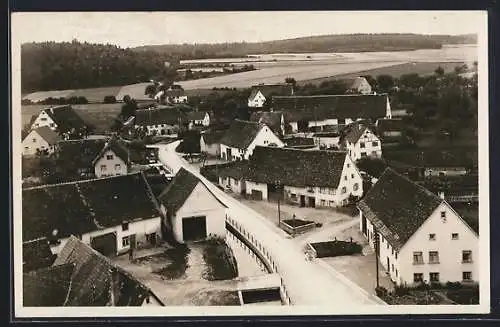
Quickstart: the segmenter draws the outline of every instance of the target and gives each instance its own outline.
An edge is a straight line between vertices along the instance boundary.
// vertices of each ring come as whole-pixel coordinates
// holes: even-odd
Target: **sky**
[[[448,12],[427,11],[359,12],[327,12],[323,11],[309,12],[268,12],[93,12],[13,13],[12,18],[12,34],[20,43],[47,41],[70,41],[74,39],[95,43],[110,43],[125,47],[158,44],[240,42],[256,42],[317,35],[333,34],[380,33],[448,34],[452,35],[476,33],[483,27],[486,17],[485,12],[460,11]]]

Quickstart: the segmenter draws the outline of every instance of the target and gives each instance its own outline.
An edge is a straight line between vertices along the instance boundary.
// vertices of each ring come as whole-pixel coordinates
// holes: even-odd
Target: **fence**
[[[233,219],[226,215],[226,228],[231,236],[230,237],[243,247],[247,249],[256,260],[260,261],[263,266],[271,273],[279,273],[279,268],[272,257],[270,251],[250,233],[243,228],[243,226]],[[280,291],[282,303],[291,306],[292,302],[282,278],[280,276]]]

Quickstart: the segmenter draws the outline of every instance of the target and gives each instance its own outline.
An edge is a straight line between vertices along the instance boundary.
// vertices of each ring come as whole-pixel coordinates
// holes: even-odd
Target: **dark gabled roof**
[[[387,131],[402,131],[404,127],[404,123],[402,119],[379,119],[377,122],[377,129],[382,132]]]
[[[183,168],[181,168],[167,187],[160,195],[158,198],[161,203],[169,210],[176,212],[180,209],[194,189],[200,181],[196,176],[192,174],[188,171]]]
[[[251,91],[249,98],[250,99],[252,99],[256,96],[259,91],[263,94],[265,98],[268,98],[268,96],[273,94],[286,96],[288,95],[292,95],[293,93],[293,86],[289,84],[263,84],[259,85],[256,85],[252,86]]]
[[[98,160],[102,158],[107,151],[110,150],[127,164],[129,164],[129,149],[125,147],[122,143],[119,142],[116,138],[112,137],[106,142],[104,146],[100,152],[94,159],[92,162],[92,165],[95,165]]]
[[[267,112],[259,111],[261,112],[256,112],[252,113],[250,117],[250,121],[255,122],[266,124],[268,126],[275,132],[281,132],[281,118],[283,115],[283,113],[279,111],[273,112]]]
[[[449,148],[447,149],[433,148],[417,148],[413,149],[401,149],[384,151],[384,157],[388,160],[395,161],[412,166],[419,167],[467,167],[477,162],[477,148],[475,149],[466,150],[462,148],[453,149]],[[474,155],[476,158],[470,158]]]
[[[201,138],[202,136],[205,143],[206,144],[215,144],[219,143],[226,133],[226,130],[210,130],[212,131],[207,131],[201,134]]]
[[[203,120],[205,117],[207,113],[208,112],[200,111],[192,111],[187,113],[187,119],[188,121],[199,120]]]
[[[311,186],[336,188],[338,186],[342,172],[344,163],[347,153],[339,151],[303,150],[257,146],[249,160],[247,176],[248,180],[260,183],[274,183],[278,180],[284,185],[300,187],[306,187]]]
[[[71,279],[74,271],[74,265],[70,263],[58,265],[44,268],[26,273],[23,273],[23,306],[28,307],[55,307],[64,306],[68,295],[72,287]]]
[[[71,106],[59,106],[57,107],[52,107],[44,110],[51,119],[57,124],[57,128],[60,133],[70,132],[72,129],[79,130],[87,126],[84,121],[76,112]]]
[[[228,146],[240,149],[246,149],[251,143],[255,138],[260,130],[265,126],[260,123],[241,120],[235,119],[230,126],[221,140],[220,143]]]
[[[315,146],[314,139],[310,137],[289,137],[284,139],[283,140],[287,147],[304,146]]]
[[[34,270],[51,266],[55,258],[50,248],[48,238],[42,238],[30,241],[23,242],[23,252],[22,256],[23,264],[23,272],[28,272]]]
[[[365,124],[361,122],[353,122],[344,128],[341,132],[341,142],[348,140],[351,143],[356,143],[367,129],[369,130],[368,126]]]
[[[92,162],[101,151],[106,143],[107,139],[82,139],[80,140],[68,140],[59,142],[58,147],[57,156],[59,160],[70,166],[82,169],[93,169]]]
[[[115,306],[138,306],[142,304],[144,299],[149,296],[151,292],[148,288],[123,270],[115,265],[107,258],[79,240],[78,238],[71,236],[68,240],[55,261],[53,266],[69,264],[73,265],[74,269],[71,280],[71,286],[65,306],[105,306],[110,304],[112,299],[111,294],[113,290],[113,280],[120,286],[118,292],[115,296]]]
[[[44,237],[51,238],[53,231],[57,230],[57,238],[61,239],[72,235],[79,235],[104,228],[120,225],[124,221],[132,221],[136,220],[154,218],[159,216],[153,197],[142,174],[131,174],[100,179],[75,182],[64,184],[43,186],[23,189],[22,197],[23,241],[28,241]]]
[[[428,218],[433,212],[443,201],[443,200],[433,193],[396,172],[390,168],[387,168],[375,184],[358,204],[358,206],[366,218],[372,222],[376,228],[393,247],[400,249]]]
[[[287,121],[335,119],[342,119],[349,118],[353,119],[362,118],[370,118],[374,119],[386,116],[387,95],[318,95],[316,96],[273,96],[272,101],[273,110],[278,111],[283,111]]]
[[[245,178],[247,174],[248,166],[248,162],[246,161],[234,161],[223,166],[219,169],[218,173],[220,177],[229,177],[240,180],[241,179]]]
[[[179,109],[175,107],[167,107],[163,108],[155,108],[151,109],[137,110],[135,114],[135,125],[143,126],[147,126],[165,124],[173,126],[183,122],[185,118],[185,114],[181,113]]]
[[[61,141],[62,139],[59,134],[53,131],[47,126],[43,126],[33,130],[36,132],[50,145],[54,145]]]

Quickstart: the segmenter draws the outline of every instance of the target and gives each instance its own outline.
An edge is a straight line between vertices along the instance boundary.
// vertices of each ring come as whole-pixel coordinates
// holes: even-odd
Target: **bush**
[[[402,285],[401,286],[397,285],[396,285],[394,290],[394,294],[398,296],[410,295],[410,288],[406,286]]]
[[[464,287],[460,289],[455,289],[446,291],[446,296],[451,300],[458,304],[478,304],[479,302],[479,288],[478,286],[475,286],[471,287]]]
[[[107,95],[109,96],[105,96],[103,100],[103,103],[108,104],[116,103],[117,101],[116,97],[112,95]]]
[[[375,288],[376,295],[379,297],[384,297],[388,295],[388,291],[385,287],[381,286]]]
[[[331,257],[357,254],[362,252],[362,246],[356,242],[342,241],[335,240],[335,241],[312,243],[311,244],[317,254],[317,258],[327,257]]]
[[[464,286],[459,282],[447,282],[446,284],[446,288],[450,290],[455,290],[460,289]]]

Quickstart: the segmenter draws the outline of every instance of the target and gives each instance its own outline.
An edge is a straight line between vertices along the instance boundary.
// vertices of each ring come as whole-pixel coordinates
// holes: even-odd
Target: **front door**
[[[387,262],[387,271],[390,271],[390,261],[388,257],[386,258]]]
[[[309,206],[310,207],[315,207],[315,199],[314,197],[310,197],[308,198]]]
[[[362,232],[366,237],[367,233],[367,223],[366,218],[363,214],[362,219]]]
[[[194,241],[201,240],[205,239],[207,235],[206,226],[206,216],[200,216],[196,217],[192,217],[182,218],[183,241]]]
[[[305,207],[305,197],[304,195],[300,195],[300,207]]]
[[[226,160],[232,160],[232,152],[230,148],[227,148],[226,151]]]

